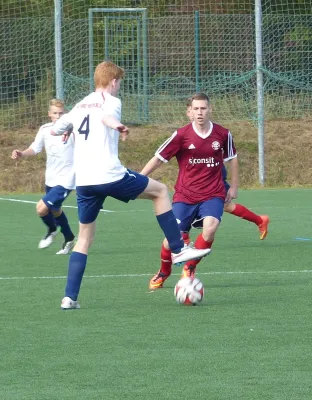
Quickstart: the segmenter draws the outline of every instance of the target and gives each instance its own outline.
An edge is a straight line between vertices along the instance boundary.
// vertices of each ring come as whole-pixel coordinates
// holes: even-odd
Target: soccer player
[[[73,161],[74,137],[70,138],[65,145],[60,137],[53,137],[50,132],[53,125],[64,113],[64,102],[58,99],[52,99],[49,105],[48,116],[52,121],[41,126],[37,134],[33,143],[26,149],[22,151],[15,149],[12,153],[11,158],[15,160],[24,157],[33,156],[41,152],[45,148],[47,160],[46,161],[45,184],[46,195],[36,204],[37,213],[47,228],[47,233],[39,243],[39,249],[43,249],[49,247],[52,243],[57,232],[57,226],[60,226],[64,239],[63,247],[55,254],[67,254],[73,249],[75,237],[69,225],[67,217],[61,207],[64,201],[70,193],[75,187],[75,181]]]
[[[268,233],[269,217],[266,215],[258,215],[254,213],[243,205],[235,203],[232,201],[225,203],[224,207],[224,211],[228,213],[244,219],[257,225],[260,233],[260,240],[264,240]],[[227,180],[227,171],[225,166],[223,164],[222,171],[222,175],[227,192],[230,186]],[[187,99],[187,110],[186,115],[192,123],[191,99]],[[186,232],[184,235],[185,241],[189,241]]]
[[[230,130],[210,121],[211,107],[209,97],[203,93],[198,93],[191,97],[191,110],[193,122],[175,131],[172,136],[163,143],[156,152],[154,157],[148,162],[141,172],[144,175],[149,175],[164,162],[168,162],[173,157],[177,158],[179,169],[173,200],[173,211],[178,221],[185,240],[188,240],[188,233],[192,227],[197,228],[202,228],[202,233],[198,235],[195,244],[195,248],[210,249],[223,214],[224,204],[237,197],[238,185],[238,163],[236,151]],[[149,287],[155,289],[162,287],[164,282],[171,273],[170,250],[165,239],[161,251],[161,267],[157,274],[151,279]],[[230,164],[232,175],[232,185],[226,190],[222,175],[223,160]],[[196,266],[200,260],[192,260],[185,264],[186,276],[193,276]]]
[[[260,240],[263,240],[267,235],[268,231],[269,217],[266,215],[257,215],[243,205],[234,203],[232,200],[224,204],[224,211],[256,224],[260,232]],[[163,243],[161,250],[161,262],[160,269],[156,275],[150,280],[149,288],[153,290],[163,287],[164,282],[171,274],[171,264],[169,253],[165,247],[165,243]],[[184,266],[182,276],[185,277],[194,277],[196,268],[189,267],[188,264]],[[192,100],[191,98],[187,100],[187,107],[186,114],[190,121],[193,122],[192,109]],[[224,165],[222,167],[222,176],[226,190],[227,192],[230,186],[227,180],[227,171]],[[185,243],[189,244],[190,242],[189,232],[184,231],[182,234]]]
[[[111,62],[105,61],[97,66],[94,73],[95,91],[78,103],[68,114],[63,116],[54,126],[51,134],[63,135],[65,141],[72,130],[75,136],[75,159],[76,187],[79,222],[79,233],[77,242],[70,257],[65,295],[61,304],[61,309],[73,309],[81,308],[77,300],[87,261],[88,252],[94,238],[96,226],[96,219],[107,196],[126,202],[138,198],[153,200],[157,220],[167,239],[168,246],[171,250],[171,259],[174,264],[182,263],[191,259],[198,259],[210,253],[210,248],[195,249],[191,247],[185,246],[175,217],[173,213],[167,187],[163,184],[124,167],[118,157],[118,142],[120,134],[122,140],[126,140],[129,131],[127,126],[121,123],[121,102],[116,96],[119,90],[121,81],[124,75],[124,70]]]

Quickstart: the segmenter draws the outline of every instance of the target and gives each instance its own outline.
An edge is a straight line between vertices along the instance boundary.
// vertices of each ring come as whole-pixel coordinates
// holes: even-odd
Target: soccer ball
[[[176,300],[179,304],[191,305],[195,305],[199,304],[202,300],[204,296],[204,288],[202,282],[197,278],[192,279],[188,277],[187,278],[183,278],[178,281],[174,289],[174,293]]]

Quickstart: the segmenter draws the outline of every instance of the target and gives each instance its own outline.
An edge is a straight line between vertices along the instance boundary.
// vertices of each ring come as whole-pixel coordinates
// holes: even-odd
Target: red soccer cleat
[[[155,290],[163,287],[165,280],[170,276],[158,271],[156,275],[150,280],[149,285],[149,289],[151,290]]]
[[[270,221],[268,216],[267,215],[263,215],[261,216],[260,216],[262,220],[262,223],[259,225],[258,226],[260,234],[260,240],[264,240],[268,233],[268,226]]]

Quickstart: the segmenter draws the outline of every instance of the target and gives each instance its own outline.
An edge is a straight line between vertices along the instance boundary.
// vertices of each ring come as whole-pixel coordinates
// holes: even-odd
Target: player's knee
[[[204,239],[204,240],[209,241],[214,240],[215,234],[218,227],[219,223],[215,223],[204,226],[202,234]]]
[[[36,204],[36,211],[38,216],[42,217],[48,214],[49,212],[49,210],[45,203],[41,200]]]
[[[159,183],[159,187],[157,191],[158,197],[167,197],[169,194],[168,189],[166,185],[162,183]]]
[[[227,203],[225,203],[224,206],[224,212],[231,213],[234,211],[235,207],[235,203],[231,202]]]

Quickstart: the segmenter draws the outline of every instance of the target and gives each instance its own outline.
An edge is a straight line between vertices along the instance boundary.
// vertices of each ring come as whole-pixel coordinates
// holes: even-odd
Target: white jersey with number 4
[[[85,186],[103,184],[114,182],[123,178],[126,172],[126,168],[121,163],[118,156],[118,150],[119,132],[104,125],[102,121],[103,117],[107,117],[111,116],[120,121],[121,115],[121,101],[115,97],[106,92],[93,92],[78,103],[68,114],[64,115],[58,120],[53,129],[59,135],[70,122],[73,126],[73,130],[75,137],[75,145],[74,158],[77,186]]]
[[[54,187],[59,185],[71,190],[75,188],[74,159],[74,137],[70,138],[65,145],[60,137],[51,135],[51,129],[53,129],[53,122],[41,126],[36,136],[34,141],[30,146],[31,148],[36,154],[41,152],[45,148],[47,158],[46,161],[45,184],[50,187]]]

